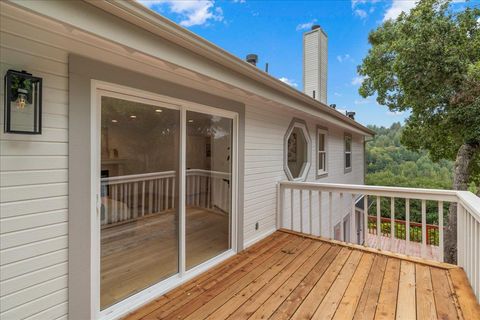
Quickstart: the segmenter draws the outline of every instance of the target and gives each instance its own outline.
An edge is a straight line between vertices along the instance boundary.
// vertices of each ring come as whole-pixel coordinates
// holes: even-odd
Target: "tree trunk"
[[[479,147],[478,145],[464,144],[458,150],[454,167],[454,173],[453,190],[467,190],[470,176],[470,172],[469,167],[475,153]],[[449,211],[448,223],[445,232],[444,251],[445,262],[456,264],[457,260],[457,204],[451,203]]]

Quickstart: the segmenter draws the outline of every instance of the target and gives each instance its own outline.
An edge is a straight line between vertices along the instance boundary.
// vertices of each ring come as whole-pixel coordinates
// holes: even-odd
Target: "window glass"
[[[351,136],[346,135],[345,138],[345,167],[346,169],[350,169],[352,165],[352,155],[351,148],[352,140]]]
[[[300,127],[295,127],[292,131],[288,139],[288,167],[294,179],[301,176],[304,167],[307,162],[307,142],[303,131]]]
[[[318,147],[317,154],[317,168],[318,174],[322,174],[327,172],[327,157],[326,142],[327,136],[326,132],[322,130],[318,130],[317,137],[317,143]]]

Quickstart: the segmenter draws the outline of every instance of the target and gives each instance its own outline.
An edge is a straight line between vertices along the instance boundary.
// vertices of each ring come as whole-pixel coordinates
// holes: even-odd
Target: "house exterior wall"
[[[344,135],[349,132],[333,125],[319,118],[310,117],[304,114],[280,108],[261,105],[246,105],[245,145],[244,238],[246,247],[275,230],[277,215],[277,182],[287,179],[284,169],[283,159],[284,151],[284,136],[293,118],[297,118],[306,121],[311,141],[311,166],[306,181],[328,182],[354,184],[364,184],[364,145],[362,136],[353,134],[352,152],[353,156],[353,168],[351,172],[344,172]],[[327,157],[328,174],[317,179],[316,170],[316,140],[317,125],[328,129]],[[348,211],[350,200],[346,196],[342,207],[340,203],[340,199],[334,198],[335,203],[333,223],[337,224]],[[328,235],[327,212],[328,214],[328,201],[323,201],[323,222],[322,235]],[[284,202],[286,212],[290,212],[288,193]],[[299,220],[293,223],[300,232]],[[318,219],[313,224],[318,227]],[[258,221],[258,229],[254,228]],[[319,202],[314,200],[314,206]],[[298,203],[294,204],[298,210]],[[318,233],[314,226],[314,231]]]
[[[0,269],[1,292],[0,319],[20,319],[35,315],[39,319],[49,319],[67,317],[68,229],[68,68],[67,51],[52,43],[52,38],[45,38],[46,32],[33,32],[34,28],[3,14],[0,19],[1,26],[0,37],[0,64],[2,79],[0,87],[2,106],[4,99],[4,89],[3,76],[8,69],[27,70],[43,78],[43,135],[15,135],[0,133]],[[3,111],[1,121],[3,126]]]
[[[123,51],[110,51],[91,44],[74,34],[65,35],[63,29],[52,27],[46,24],[36,26],[28,17],[1,4],[0,17],[0,71],[3,76],[8,69],[26,70],[43,78],[43,135],[9,135],[0,132],[0,319],[66,319],[68,315],[68,287],[69,193],[68,185],[69,163],[69,69],[68,60],[69,54],[74,53],[104,60],[146,73],[159,70],[149,61],[139,62],[138,58],[129,60]],[[276,215],[276,182],[286,178],[283,168],[283,137],[293,117],[304,119],[307,123],[312,142],[311,148],[315,148],[316,124],[329,127],[329,174],[321,182],[363,183],[363,145],[359,136],[354,136],[354,171],[345,175],[342,166],[336,167],[335,163],[343,163],[343,135],[345,130],[310,115],[254,104],[246,106],[245,135],[245,157],[244,244],[251,243],[275,229]],[[315,181],[315,152],[312,152],[312,166],[309,173],[308,181]],[[64,6],[76,6],[74,2],[61,2],[55,9],[59,10]],[[3,77],[0,86],[0,99],[4,100]],[[220,75],[224,74],[217,67],[211,66]],[[259,222],[259,229],[255,230],[255,223]],[[153,47],[154,52],[164,52]],[[0,120],[3,125],[3,111]],[[38,5],[34,0],[32,6]]]

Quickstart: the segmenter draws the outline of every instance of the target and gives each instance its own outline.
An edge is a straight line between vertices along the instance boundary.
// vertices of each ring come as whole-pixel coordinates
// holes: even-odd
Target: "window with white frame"
[[[289,180],[296,181],[304,181],[306,180],[311,163],[310,159],[311,157],[311,141],[305,121],[298,119],[293,119],[286,133],[284,141],[284,170]]]
[[[327,152],[328,134],[327,130],[324,129],[320,127],[317,127],[317,176],[319,176],[327,174],[328,170],[327,164],[328,164]]]
[[[349,134],[345,134],[344,142],[345,158],[345,162],[344,160],[345,166],[345,170],[347,171],[351,171],[352,167],[352,136]]]

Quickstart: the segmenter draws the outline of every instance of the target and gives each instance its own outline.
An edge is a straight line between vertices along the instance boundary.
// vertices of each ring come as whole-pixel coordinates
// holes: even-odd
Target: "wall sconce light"
[[[35,77],[25,71],[8,70],[5,76],[5,80],[4,129],[4,133],[31,134],[41,134],[42,102],[42,78]]]

